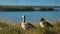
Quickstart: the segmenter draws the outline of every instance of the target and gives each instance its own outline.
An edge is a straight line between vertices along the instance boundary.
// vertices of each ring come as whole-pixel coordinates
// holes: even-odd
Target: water
[[[36,23],[40,23],[39,22],[42,17],[46,19],[48,21],[55,21],[60,20],[60,11],[53,11],[49,12],[45,11],[47,12],[44,12],[40,11],[42,12],[37,11],[35,12],[0,12],[0,19],[1,21],[5,21],[11,23],[11,22],[16,23],[20,23],[22,20],[22,15],[25,15],[26,17],[26,22]]]

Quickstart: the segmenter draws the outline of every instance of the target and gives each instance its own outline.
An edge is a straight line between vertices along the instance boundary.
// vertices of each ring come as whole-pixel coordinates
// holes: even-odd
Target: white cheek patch
[[[42,22],[40,22],[40,25],[43,29],[44,27],[44,26]]]

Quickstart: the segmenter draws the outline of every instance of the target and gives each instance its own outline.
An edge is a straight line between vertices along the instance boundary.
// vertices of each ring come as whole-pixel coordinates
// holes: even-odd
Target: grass
[[[17,24],[13,25],[14,24],[9,24],[2,22],[0,22],[0,34],[60,34],[60,22],[54,23],[53,25],[55,26],[49,29],[50,30],[46,29],[48,30],[42,28],[38,25],[35,25],[36,29],[30,30],[24,30],[21,28],[21,24]]]

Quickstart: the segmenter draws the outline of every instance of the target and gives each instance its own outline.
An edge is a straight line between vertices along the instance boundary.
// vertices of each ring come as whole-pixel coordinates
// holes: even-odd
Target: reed
[[[38,24],[34,26],[37,28],[36,29],[28,30],[24,30],[21,28],[21,24],[17,24],[13,25],[14,24],[9,24],[2,22],[0,22],[0,34],[60,34],[60,22],[54,23],[53,26],[55,27],[53,27],[48,30],[49,29],[44,29],[39,26]]]

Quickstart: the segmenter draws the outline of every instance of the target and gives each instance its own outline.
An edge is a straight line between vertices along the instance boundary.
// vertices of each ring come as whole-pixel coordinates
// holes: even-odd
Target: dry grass
[[[38,25],[35,25],[36,29],[28,30],[24,30],[21,28],[21,24],[17,24],[13,25],[14,24],[9,24],[2,22],[0,22],[0,34],[60,34],[60,22],[54,23],[53,25],[55,26],[49,29],[50,30],[46,29],[48,30],[42,28]]]

